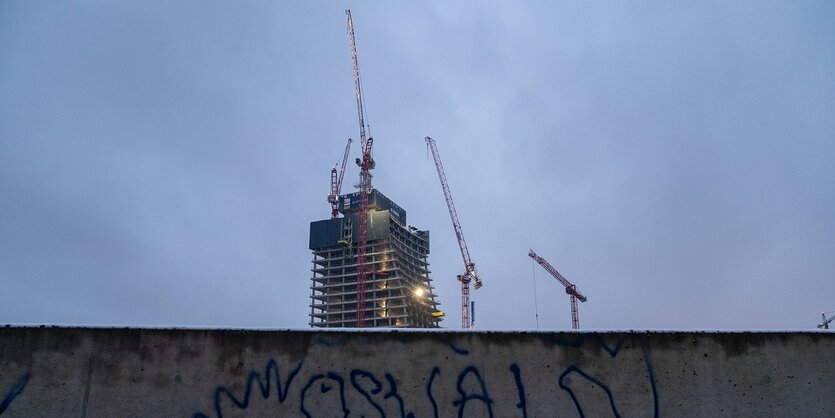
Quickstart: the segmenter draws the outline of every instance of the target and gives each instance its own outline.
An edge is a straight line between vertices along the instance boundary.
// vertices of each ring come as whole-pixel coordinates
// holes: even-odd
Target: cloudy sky
[[[570,329],[569,301],[562,288],[526,255],[531,248],[547,259],[590,298],[579,309],[583,329],[810,329],[835,307],[835,5],[830,1],[666,2],[400,2],[34,1],[0,1],[0,323],[295,328],[307,328],[310,278],[309,222],[328,217],[329,168],[340,158],[346,139],[359,137],[344,9],[352,8],[370,128],[375,140],[375,186],[407,210],[409,223],[432,233],[430,262],[448,328],[459,328],[461,260],[433,162],[427,155],[423,137],[432,136],[437,142],[470,251],[486,286],[474,293],[478,329]],[[350,166],[343,191],[352,191],[359,172]]]

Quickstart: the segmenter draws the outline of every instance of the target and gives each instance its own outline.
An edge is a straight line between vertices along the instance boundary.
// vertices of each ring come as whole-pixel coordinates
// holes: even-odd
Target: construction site
[[[368,136],[365,106],[352,16],[349,9],[346,13],[359,127],[360,155],[355,161],[359,169],[358,191],[346,195],[341,192],[353,139],[348,139],[340,163],[330,170],[330,190],[326,198],[331,207],[331,218],[310,223],[309,249],[313,252],[311,285],[310,326],[316,328],[351,327],[361,328],[374,327],[437,328],[445,315],[440,309],[430,273],[428,257],[430,250],[429,232],[407,224],[406,211],[372,186],[372,171],[377,165],[373,157],[373,138]],[[435,141],[426,136],[426,143],[432,153],[463,261],[463,272],[457,278],[461,285],[461,328],[471,329],[470,283],[477,290],[482,284],[469,253],[455,208]]]
[[[354,159],[359,172],[356,192],[343,194],[342,189],[353,140],[348,139],[339,162],[330,169],[330,189],[327,197],[331,218],[310,222],[309,248],[312,252],[309,324],[311,328],[363,328],[386,327],[409,328],[438,328],[447,317],[441,306],[430,268],[430,231],[407,224],[406,210],[373,186],[372,173],[376,166],[373,151],[374,140],[369,134],[357,44],[351,12],[346,10],[347,26],[359,131],[359,157]],[[469,293],[483,285],[467,245],[436,141],[426,135],[427,152],[431,152],[462,262],[455,278],[460,284],[460,305],[447,309],[451,312],[460,311],[460,329],[473,329],[475,304]],[[571,329],[580,330],[578,302],[585,302],[589,299],[546,259],[531,249],[527,255],[563,288],[569,298]],[[827,329],[833,319],[832,312],[824,312],[818,328]],[[448,239],[448,231],[434,234],[435,238]],[[438,280],[452,280],[450,276]]]
[[[0,75],[8,101],[1,136],[19,141],[4,147],[0,187],[4,324],[0,329],[0,417],[456,417],[643,416],[702,417],[773,416],[834,417],[835,373],[826,365],[835,345],[835,311],[817,311],[832,295],[831,162],[831,90],[831,43],[826,11],[781,7],[646,5],[479,4],[368,4],[369,36],[357,38],[351,11],[320,4],[211,5],[139,5],[97,1],[88,9],[24,2],[0,9],[8,53]],[[359,43],[387,61],[368,59],[370,81],[386,75],[381,90],[367,89],[387,124],[372,136],[360,69]],[[425,173],[410,161],[426,147]],[[537,274],[544,285],[537,306]]]
[[[400,327],[433,328],[439,326],[438,304],[428,269],[429,233],[406,225],[406,211],[377,190],[372,190],[364,200],[361,192],[340,196],[339,211],[343,216],[311,223],[310,244],[314,257],[311,314],[311,327]],[[363,228],[366,245],[363,263],[364,281],[358,282],[360,268],[357,264],[356,238],[360,235],[359,228]],[[366,216],[368,221],[361,227],[360,216]],[[360,215],[361,205],[365,205],[367,213]]]
[[[439,308],[438,297],[430,273],[428,257],[430,250],[429,232],[407,224],[406,211],[372,186],[372,171],[376,166],[373,151],[374,139],[367,134],[367,119],[354,29],[351,12],[347,10],[347,32],[350,44],[360,141],[360,156],[354,160],[359,169],[358,192],[341,194],[353,139],[348,139],[339,163],[330,169],[330,189],[327,196],[331,217],[310,223],[309,247],[313,255],[312,264],[310,316],[309,325],[314,328],[377,327],[437,328],[446,315]],[[427,136],[424,141],[433,158],[463,264],[460,275],[455,276],[461,287],[460,301],[461,329],[472,329],[474,304],[470,297],[470,288],[479,289],[483,285],[469,252],[435,139]],[[584,302],[588,299],[549,263],[531,250],[529,255],[563,286],[570,299],[572,329],[579,329],[578,300]]]

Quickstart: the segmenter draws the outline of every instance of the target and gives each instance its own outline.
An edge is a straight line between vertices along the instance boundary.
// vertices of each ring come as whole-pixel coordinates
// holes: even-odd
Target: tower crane
[[[465,271],[463,275],[458,275],[457,279],[461,284],[461,289],[462,329],[471,329],[470,312],[470,300],[469,293],[471,280],[474,284],[474,288],[478,289],[482,286],[482,282],[478,276],[474,264],[471,259],[458,218],[446,179],[442,163],[434,140],[427,136],[425,140],[432,153],[451,219],[456,235],[462,257],[464,263]]]
[[[532,250],[527,254],[539,264],[565,287],[566,293],[570,296],[572,324],[572,329],[579,329],[578,309],[577,300],[578,299],[582,302],[586,302],[587,298],[577,290],[576,286],[563,277],[548,261],[538,255]]]
[[[360,169],[360,180],[357,186],[360,191],[360,202],[357,249],[357,311],[356,326],[361,328],[365,326],[365,284],[368,273],[368,266],[366,262],[368,223],[368,195],[372,190],[370,170],[375,169],[375,162],[372,155],[373,138],[366,137],[366,129],[364,103],[353,24],[350,10],[346,10],[347,20],[347,29],[351,50],[355,91],[359,121],[360,135],[361,158],[357,158],[356,162]]]
[[[333,220],[338,217],[338,204],[346,166],[352,140],[349,138],[346,145],[343,156],[340,168],[338,172],[335,164],[331,171],[331,184],[330,193],[327,197],[328,202],[331,204],[332,211],[331,212]]]
[[[823,329],[829,329],[829,325],[834,319],[835,321],[835,315],[830,316],[832,317],[827,318],[827,312],[826,312],[822,313],[822,319],[823,319],[822,323],[818,324],[817,327]],[[835,312],[828,312],[829,314],[835,313]]]

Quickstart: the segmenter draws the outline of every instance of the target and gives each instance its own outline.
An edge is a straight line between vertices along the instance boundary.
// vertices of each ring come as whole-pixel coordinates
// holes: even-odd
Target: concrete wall
[[[350,332],[46,328],[0,327],[0,417],[298,417],[596,417],[835,416],[835,333],[638,333]]]

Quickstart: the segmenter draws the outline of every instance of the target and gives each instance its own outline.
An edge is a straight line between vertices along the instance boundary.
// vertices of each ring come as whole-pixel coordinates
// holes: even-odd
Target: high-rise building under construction
[[[363,306],[357,306],[358,286],[357,243],[360,209],[360,192],[340,196],[338,208],[343,217],[311,222],[309,246],[313,253],[311,287],[310,322],[311,327],[358,327],[358,311],[364,310],[364,327],[400,327],[437,328],[442,317],[429,273],[429,232],[406,225],[406,211],[374,188],[368,197],[368,208],[365,294]]]

